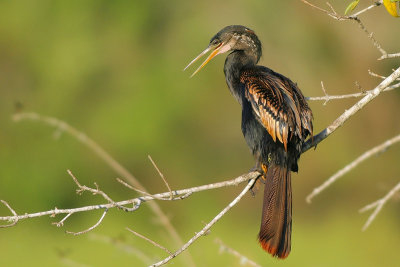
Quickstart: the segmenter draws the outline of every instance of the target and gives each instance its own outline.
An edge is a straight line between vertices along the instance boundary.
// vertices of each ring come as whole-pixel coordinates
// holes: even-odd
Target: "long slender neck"
[[[243,68],[255,66],[257,64],[258,60],[257,56],[254,55],[242,50],[235,50],[228,55],[225,62],[224,69],[226,80],[229,89],[232,94],[241,105],[242,101],[243,94],[241,91],[243,86],[240,86],[240,74]]]

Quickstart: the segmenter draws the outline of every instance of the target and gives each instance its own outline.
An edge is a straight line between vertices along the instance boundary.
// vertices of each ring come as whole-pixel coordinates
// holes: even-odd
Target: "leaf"
[[[352,2],[347,6],[347,7],[345,11],[345,15],[346,15],[350,12],[353,11],[358,4],[360,0],[356,0]]]
[[[397,3],[395,3],[399,1],[386,0],[383,0],[383,3],[385,7],[389,14],[395,17],[399,17],[399,14],[397,8]]]

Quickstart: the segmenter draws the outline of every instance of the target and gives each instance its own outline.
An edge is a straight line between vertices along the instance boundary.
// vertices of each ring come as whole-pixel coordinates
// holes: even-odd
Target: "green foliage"
[[[345,15],[346,15],[350,12],[353,11],[358,4],[360,0],[356,0],[352,2],[347,6],[347,7],[345,11]]]

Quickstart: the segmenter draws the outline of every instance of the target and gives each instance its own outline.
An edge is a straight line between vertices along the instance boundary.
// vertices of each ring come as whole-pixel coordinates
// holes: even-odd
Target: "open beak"
[[[212,52],[207,58],[197,69],[190,77],[192,77],[198,72],[213,58],[217,55],[226,51],[222,51],[221,48],[224,47],[222,43],[216,46],[209,46],[195,58],[183,69],[185,70],[191,65],[206,54],[210,51],[212,51]]]

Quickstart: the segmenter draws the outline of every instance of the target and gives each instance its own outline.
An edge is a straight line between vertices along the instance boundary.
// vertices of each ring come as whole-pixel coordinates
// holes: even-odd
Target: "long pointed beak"
[[[219,45],[215,47],[209,46],[195,58],[183,69],[185,70],[191,65],[206,54],[211,50],[214,49],[213,51],[207,58],[197,69],[190,77],[192,77],[198,72],[213,58],[217,55],[218,55],[222,46],[222,44],[219,44]]]

